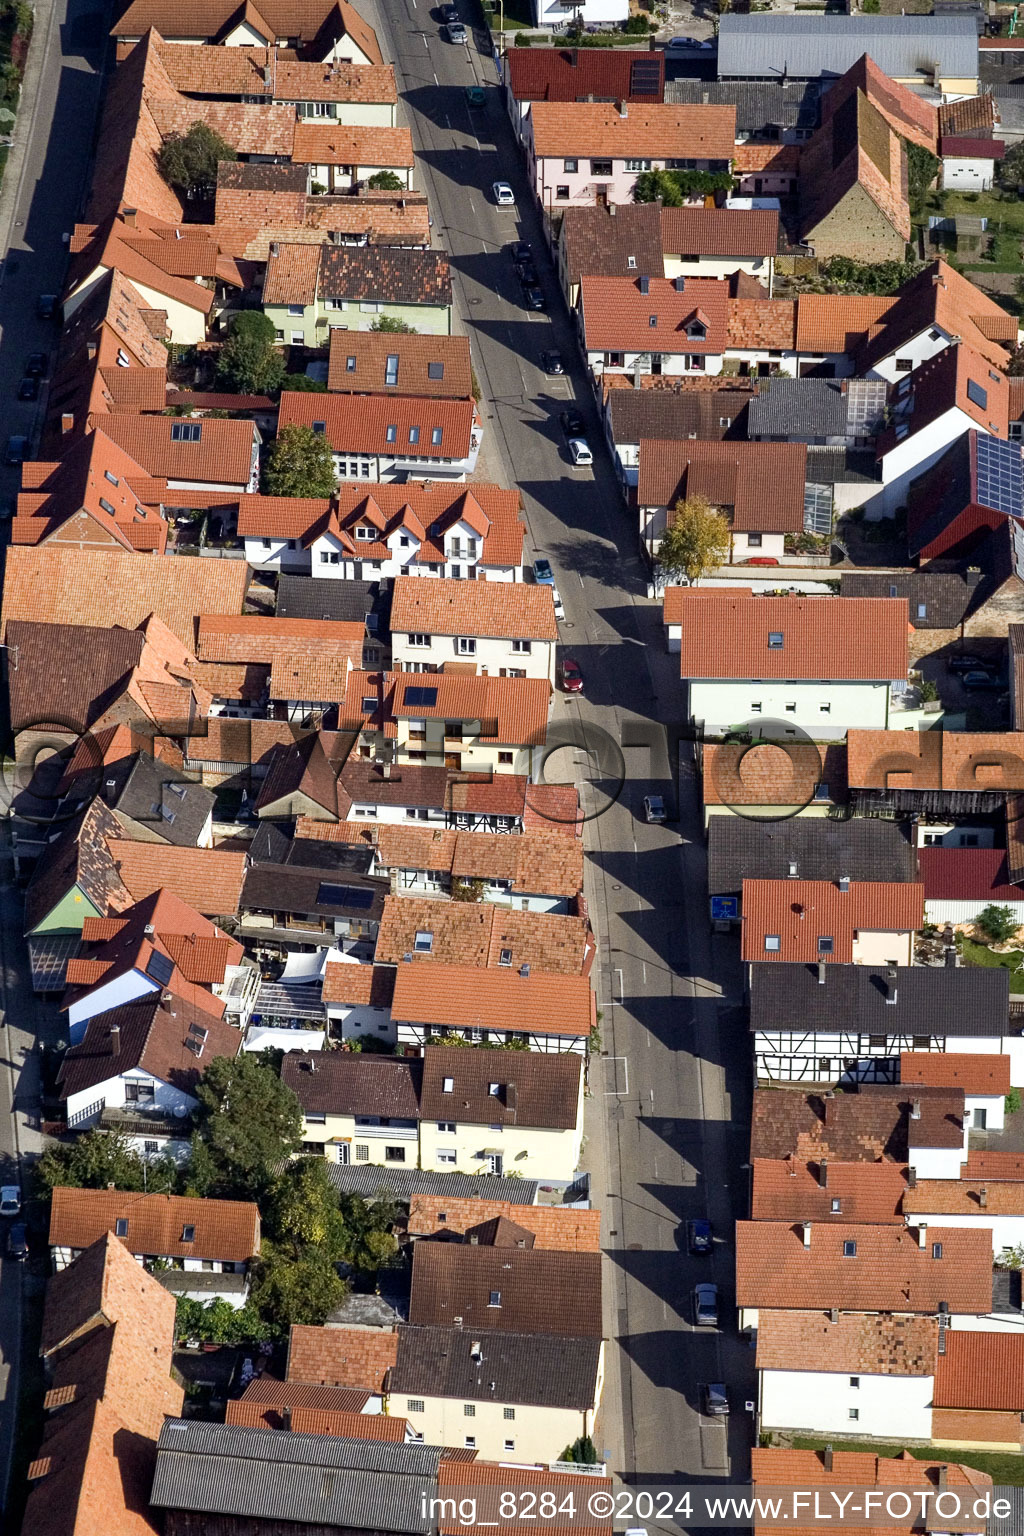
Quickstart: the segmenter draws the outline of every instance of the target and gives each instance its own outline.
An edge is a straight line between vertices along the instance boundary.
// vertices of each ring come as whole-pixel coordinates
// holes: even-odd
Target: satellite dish
[[[173,1110],[173,1114],[176,1119],[184,1119],[189,1113],[185,1105],[176,1105]]]

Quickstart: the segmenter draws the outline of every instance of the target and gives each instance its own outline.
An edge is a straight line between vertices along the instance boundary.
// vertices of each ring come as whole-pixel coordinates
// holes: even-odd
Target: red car
[[[561,667],[561,678],[563,690],[569,693],[583,693],[583,680],[581,671],[577,662],[572,657],[567,657],[562,660]]]

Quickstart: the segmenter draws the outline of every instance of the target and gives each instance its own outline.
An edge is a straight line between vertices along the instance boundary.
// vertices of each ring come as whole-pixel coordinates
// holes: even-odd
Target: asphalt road
[[[625,729],[654,746],[625,750],[626,781],[618,798],[609,804],[609,772],[580,749],[564,748],[547,766],[551,778],[581,777],[586,812],[587,890],[600,947],[597,975],[604,1055],[593,1073],[586,1158],[604,1215],[607,1331],[613,1340],[600,1447],[609,1449],[613,1470],[630,1482],[682,1477],[693,1483],[747,1476],[753,1423],[743,1404],[753,1396],[753,1357],[736,1333],[732,1293],[732,1221],[746,1214],[750,1068],[748,1045],[737,1005],[742,991],[734,941],[710,937],[699,798],[688,748],[683,747],[678,799],[667,743],[657,729],[679,720],[683,701],[676,663],[666,653],[659,606],[646,598],[646,573],[597,421],[595,402],[546,250],[538,212],[496,79],[485,32],[477,28],[466,47],[448,44],[425,0],[393,0],[375,16],[386,58],[393,58],[417,152],[417,177],[431,197],[435,234],[451,254],[458,328],[470,336],[483,393],[490,466],[522,490],[533,551],[551,559],[567,613],[562,647],[581,663],[587,689],[582,700],[558,694],[554,720],[601,727],[619,742]],[[545,317],[526,313],[506,245],[518,237],[532,241],[549,310]],[[570,467],[557,417],[571,399],[583,412],[596,459],[593,471]],[[692,1287],[702,1277],[720,1285],[722,1327],[696,1331],[692,1325]],[[694,1259],[685,1252],[685,1220],[709,1215],[717,1236],[712,1258]],[[729,1385],[732,1411],[727,1425],[699,1413],[700,1384],[723,1380]],[[647,826],[642,819],[642,796],[652,790],[665,794],[674,812],[668,826]],[[566,379],[549,379],[538,368],[542,350],[558,348],[567,364]],[[497,208],[489,190],[496,179],[509,180],[516,194],[516,208]],[[473,82],[487,85],[487,110],[470,111],[463,92]]]

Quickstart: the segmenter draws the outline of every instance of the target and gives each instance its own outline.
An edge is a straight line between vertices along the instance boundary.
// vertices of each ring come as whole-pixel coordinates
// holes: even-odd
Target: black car
[[[27,1229],[24,1222],[14,1222],[8,1231],[7,1246],[7,1253],[8,1257],[22,1263],[28,1256]]]
[[[545,311],[547,307],[546,299],[539,288],[531,286],[523,288],[523,299],[528,311]]]
[[[967,691],[1003,691],[1006,686],[1005,680],[995,676],[985,670],[972,670],[962,674],[960,678],[961,686]]]
[[[40,382],[38,377],[25,377],[21,382],[18,393],[18,399],[22,401],[35,401],[39,396]]]
[[[710,1255],[713,1250],[713,1234],[711,1224],[707,1219],[690,1219],[687,1223],[687,1243],[688,1251],[692,1254],[702,1256]]]
[[[44,294],[39,296],[37,303],[37,313],[40,318],[46,320],[52,319],[56,311],[57,303],[57,296],[54,294]]]
[[[511,243],[508,248],[513,260],[517,265],[523,262],[532,261],[532,247],[530,242],[521,240]]]
[[[45,372],[47,359],[44,352],[38,351],[30,354],[27,360],[25,371],[27,377],[41,377]]]
[[[445,24],[459,20],[459,13],[457,7],[453,4],[444,4],[440,6],[438,14],[440,21]]]
[[[562,430],[567,439],[583,436],[585,432],[585,425],[581,414],[574,409],[561,412],[559,419]]]
[[[544,372],[550,375],[563,375],[565,371],[563,360],[560,353],[556,351],[544,351],[541,355],[541,366]]]
[[[979,656],[969,653],[960,653],[947,658],[947,669],[953,672],[967,672],[986,668],[988,664]]]

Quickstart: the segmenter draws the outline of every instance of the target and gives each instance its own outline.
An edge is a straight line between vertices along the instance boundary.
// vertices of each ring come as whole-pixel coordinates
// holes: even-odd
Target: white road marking
[[[604,1091],[606,1096],[627,1096],[629,1091],[628,1074],[628,1058],[624,1056],[619,1057],[611,1057],[605,1058],[609,1065],[620,1062],[622,1063],[625,1080],[625,1085],[623,1089],[613,1088],[614,1089]]]
[[[618,986],[619,992],[618,1001],[622,1000],[624,988],[623,973],[622,968],[615,968],[613,974],[618,977]]]
[[[429,53],[429,49],[428,40],[425,34],[422,39],[424,44],[425,51]]]

